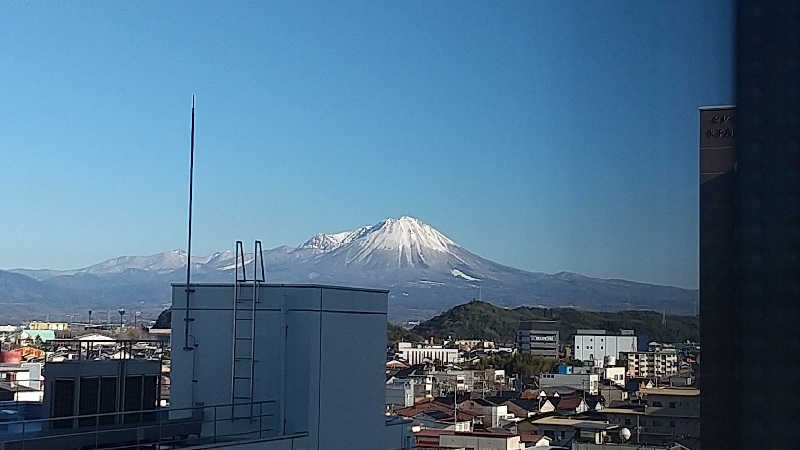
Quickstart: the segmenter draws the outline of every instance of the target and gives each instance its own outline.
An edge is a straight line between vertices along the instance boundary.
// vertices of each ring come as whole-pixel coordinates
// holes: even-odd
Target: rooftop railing
[[[144,448],[156,449],[174,448],[269,438],[291,440],[306,436],[308,433],[284,434],[278,428],[274,400],[231,404],[223,404],[182,408],[165,408],[59,417],[8,422],[0,422],[0,450],[103,449]]]

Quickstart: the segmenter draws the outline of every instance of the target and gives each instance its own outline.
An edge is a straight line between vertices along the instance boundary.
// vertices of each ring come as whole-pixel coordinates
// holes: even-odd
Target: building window
[[[675,428],[675,421],[670,420],[672,421],[669,422],[670,426],[670,427]]]
[[[676,402],[669,402],[669,408],[676,408]]]
[[[631,419],[627,418],[624,421],[625,425],[631,425]]]
[[[659,401],[654,401],[652,406],[657,407],[661,407],[663,406],[661,402]]]
[[[56,379],[54,385],[54,391],[52,407],[52,417],[62,417],[75,415],[73,411],[75,394],[74,389],[75,382],[71,379]],[[62,421],[54,421],[52,424],[53,428],[68,428],[72,427],[72,419],[66,419]]]
[[[81,377],[79,385],[79,415],[92,415],[98,413],[98,402],[99,398],[98,394],[99,384],[99,378]],[[96,423],[97,417],[79,418],[79,426],[92,426]]]

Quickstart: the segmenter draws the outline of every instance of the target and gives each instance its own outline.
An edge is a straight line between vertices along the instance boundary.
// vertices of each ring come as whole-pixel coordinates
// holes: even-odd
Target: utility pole
[[[454,431],[456,431],[458,419],[457,418],[457,378],[455,378],[454,381]]]
[[[193,290],[190,286],[191,276],[191,261],[192,215],[193,191],[193,172],[194,158],[195,136],[195,99],[193,94],[192,99],[191,120],[190,155],[189,178],[188,220],[187,257],[187,263],[185,293],[186,295],[185,305],[184,330],[184,351],[190,351],[194,349],[189,344],[189,328],[191,319],[190,316],[190,295]],[[194,394],[192,398],[194,402]]]
[[[637,433],[637,444],[641,443],[640,442],[640,416],[641,415],[637,414],[637,427],[636,425]]]

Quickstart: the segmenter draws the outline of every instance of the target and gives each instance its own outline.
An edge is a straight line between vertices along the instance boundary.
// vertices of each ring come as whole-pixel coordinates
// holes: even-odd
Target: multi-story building
[[[539,378],[539,385],[540,389],[547,390],[554,387],[567,387],[573,389],[584,391],[589,394],[594,395],[598,394],[600,375],[594,373],[578,374],[562,374],[542,373]]]
[[[237,407],[217,408],[217,423],[203,424],[200,434],[205,437],[216,434],[249,433],[259,439],[284,440],[286,449],[290,440],[293,448],[342,448],[363,449],[386,448],[382,443],[389,428],[384,417],[386,392],[384,372],[388,291],[315,285],[219,284],[193,284],[187,296],[186,285],[173,285],[170,420],[191,417],[191,410],[181,414],[180,408],[237,403]],[[278,448],[261,443],[258,448]],[[357,429],[358,433],[342,432]]]
[[[607,408],[602,411],[611,423],[623,427],[629,428],[640,443],[655,444],[671,443],[676,440],[699,439],[700,435],[700,390],[692,388],[651,388],[640,391],[645,402],[645,407],[633,408]]]
[[[517,346],[520,353],[542,356],[555,357],[559,357],[559,339],[558,322],[550,320],[539,320],[535,321],[521,321],[517,336]]]
[[[622,352],[633,352],[637,351],[638,340],[633,330],[620,330],[619,334],[614,334],[606,332],[606,330],[596,330],[578,329],[574,338],[574,359],[582,361],[601,361],[608,357],[619,358]]]
[[[64,331],[69,329],[68,323],[54,322],[41,322],[35,321],[29,323],[28,329],[33,330],[43,330]]]
[[[602,380],[607,380],[616,385],[621,386],[625,386],[625,377],[626,367],[605,367],[599,369],[599,372],[602,376]]]
[[[455,348],[446,348],[436,345],[429,345],[413,344],[401,341],[398,345],[398,354],[411,365],[418,364],[428,361],[433,362],[437,361],[443,364],[455,363],[460,362],[459,349]]]
[[[650,352],[625,352],[623,357],[627,360],[627,373],[630,378],[666,378],[677,373],[678,369],[678,361],[677,354],[674,348]]]
[[[402,379],[394,379],[394,378],[386,382],[386,400],[385,400],[387,411],[413,406],[415,402],[415,385],[418,384],[418,380],[410,378]]]

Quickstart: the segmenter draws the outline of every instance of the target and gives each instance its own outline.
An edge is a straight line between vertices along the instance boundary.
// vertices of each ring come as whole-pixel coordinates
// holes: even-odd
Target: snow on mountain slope
[[[187,254],[184,250],[177,249],[161,253],[144,256],[124,256],[113,258],[91,266],[73,271],[71,273],[106,274],[119,273],[132,269],[162,273],[166,273],[186,266]],[[207,256],[192,256],[192,265],[199,268],[207,266],[212,267],[231,264],[234,259],[234,252],[229,250],[215,252]]]
[[[185,251],[181,250],[172,250],[167,252],[145,256],[124,256],[113,258],[91,266],[75,271],[79,273],[100,274],[117,273],[132,269],[161,272],[174,270],[186,265],[187,255]]]
[[[325,252],[333,250],[343,245],[345,245],[362,236],[372,228],[372,226],[363,226],[353,230],[330,234],[321,233],[314,236],[303,244],[302,244],[300,248],[307,248],[319,250]]]
[[[424,266],[428,264],[426,258],[437,252],[448,255],[456,256],[450,252],[450,247],[458,247],[455,243],[429,225],[414,218],[405,216],[398,219],[389,218],[371,228],[368,233],[351,242],[347,255],[346,264],[359,263],[369,264],[376,257],[396,257],[397,266],[414,267],[418,265]]]
[[[482,281],[478,278],[475,278],[466,274],[460,270],[456,269],[451,269],[451,272],[450,272],[453,276],[458,278],[462,278],[469,281]]]
[[[431,226],[415,218],[404,216],[336,233],[316,235],[297,247],[282,246],[264,251],[264,262],[268,281],[275,283],[318,283],[390,289],[390,308],[394,317],[424,318],[474,297],[479,286],[484,297],[504,306],[535,304],[580,307],[605,310],[622,309],[648,309],[694,312],[698,291],[617,280],[605,280],[568,273],[549,274],[530,272],[505,266],[473,254]],[[150,299],[160,304],[169,301],[169,284],[185,278],[186,253],[180,249],[147,256],[126,256],[115,258],[78,270],[56,271],[18,269],[13,272],[28,274],[58,292],[69,290],[76,302],[115,302],[122,298]],[[193,280],[200,282],[232,282],[235,256],[231,249],[204,256],[192,256]],[[247,271],[253,271],[253,253],[245,253]],[[23,290],[31,290],[31,299],[37,298],[32,288],[19,289],[17,298],[24,298]],[[4,288],[0,284],[0,298]]]

